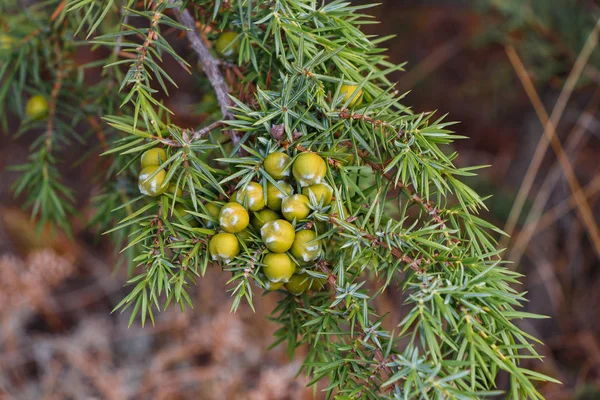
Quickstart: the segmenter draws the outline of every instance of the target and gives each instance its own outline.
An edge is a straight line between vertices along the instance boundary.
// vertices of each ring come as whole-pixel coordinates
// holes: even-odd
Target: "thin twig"
[[[202,36],[196,27],[196,22],[188,10],[181,11],[177,8],[175,12],[178,21],[188,29],[186,33],[192,48],[196,53],[203,66],[203,69],[215,92],[221,111],[224,120],[232,119],[232,115],[229,108],[232,104],[229,95],[228,87],[222,74],[219,68],[220,62],[214,58],[204,43]],[[232,131],[230,134],[233,144],[237,145],[239,138]],[[174,0],[169,1],[174,2]]]
[[[209,134],[211,131],[223,125],[224,121],[220,119],[220,121],[213,122],[213,123],[197,131],[192,134],[192,140],[198,140]]]

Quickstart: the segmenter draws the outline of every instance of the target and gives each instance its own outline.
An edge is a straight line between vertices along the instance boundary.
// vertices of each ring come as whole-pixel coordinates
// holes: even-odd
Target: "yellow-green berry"
[[[306,218],[310,214],[309,199],[305,196],[301,194],[297,194],[287,197],[282,201],[281,210],[284,217],[289,221],[293,221],[294,219],[298,221]]]
[[[338,217],[336,218],[345,220],[350,217],[349,211],[348,210],[345,205],[342,205],[341,211],[340,209],[337,202],[334,202],[331,207],[331,209],[329,213],[330,215],[334,214]]]
[[[318,258],[321,253],[321,244],[320,240],[315,240],[317,234],[312,230],[303,230],[296,233],[295,238],[290,251],[293,256],[301,263],[307,263]]]
[[[284,284],[284,282],[283,281],[277,282],[272,282],[267,280],[265,283],[265,289],[269,291],[275,291],[280,289]]]
[[[47,116],[49,107],[47,101],[45,97],[40,95],[33,95],[27,102],[25,108],[25,112],[28,117],[35,120],[43,119]]]
[[[278,253],[283,253],[290,249],[295,237],[295,232],[293,226],[287,221],[281,219],[274,221],[270,221],[264,224],[261,230],[261,237],[266,246],[271,252]]]
[[[150,167],[143,168],[140,173],[138,179],[138,185],[139,191],[143,194],[148,196],[155,197],[163,193],[168,189],[168,185],[164,185],[164,180],[166,176],[166,173],[164,169],[156,172],[159,168],[158,166],[148,166]],[[151,175],[156,174],[153,176]]]
[[[320,291],[324,289],[326,285],[327,281],[327,279],[323,278],[313,278],[310,284],[309,289],[309,290],[316,291]]]
[[[324,183],[320,183],[302,188],[302,194],[306,196],[307,198],[311,199],[311,193],[314,197],[318,205],[322,201],[323,206],[328,206],[331,202],[333,194],[333,190],[328,184]]]
[[[167,191],[172,194],[179,198],[183,196],[183,191],[181,187],[178,188],[175,184],[170,184]]]
[[[297,182],[303,187],[321,183],[325,176],[327,171],[327,166],[325,160],[315,153],[310,153],[303,153],[297,156],[292,167],[292,173]]]
[[[340,89],[340,95],[344,97],[342,97],[342,103],[346,102],[352,98],[348,105],[349,107],[358,106],[362,105],[363,97],[363,93],[362,89],[355,94],[357,90],[358,86],[354,85],[342,85]]]
[[[10,50],[12,47],[15,41],[12,36],[10,36],[4,33],[0,32],[0,52]]]
[[[156,147],[148,150],[143,153],[141,157],[141,165],[143,169],[150,166],[159,166],[166,161],[167,155],[164,149]]]
[[[290,169],[289,167],[290,157],[286,154],[282,152],[276,152],[268,155],[264,160],[263,165],[266,171],[270,175],[275,179],[284,179],[290,175]]]
[[[311,277],[306,274],[294,274],[284,286],[288,291],[290,293],[297,296],[301,295],[303,293],[310,288],[311,282]]]
[[[251,220],[252,225],[256,231],[259,231],[266,222],[273,221],[280,219],[280,215],[274,211],[266,208],[264,209],[253,213]]]
[[[221,207],[219,218],[219,223],[222,229],[230,233],[237,233],[243,231],[249,225],[249,215],[246,209],[238,203],[230,202]]]
[[[267,253],[263,260],[264,267],[263,268],[263,272],[268,279],[272,282],[287,282],[293,274],[295,269],[295,265],[288,255],[284,253]]]
[[[237,239],[247,244],[251,242],[252,241],[252,237],[249,231],[247,229],[240,232],[236,233]]]
[[[247,186],[235,192],[232,196],[232,200],[242,205],[251,211],[257,211],[262,209],[265,205],[265,198],[263,188],[259,183],[255,182],[250,182]]]
[[[283,181],[277,181],[278,186],[285,191],[278,190],[280,189],[268,181],[267,186],[267,197],[266,204],[269,209],[276,211],[281,211],[281,206],[282,200],[286,197],[292,195],[294,189],[288,184]]]
[[[232,58],[239,53],[239,44],[240,40],[237,33],[229,31],[225,31],[219,36],[215,42],[215,49],[218,53],[224,57],[228,58]]]
[[[240,248],[238,240],[235,235],[231,234],[232,233],[221,232],[212,237],[209,242],[209,252],[213,260],[218,261],[224,261],[227,263],[234,259],[239,254]]]

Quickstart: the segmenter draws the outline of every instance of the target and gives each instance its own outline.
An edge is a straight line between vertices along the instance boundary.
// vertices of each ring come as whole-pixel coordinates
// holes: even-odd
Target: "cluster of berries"
[[[307,221],[313,203],[324,208],[331,205],[334,191],[325,181],[327,166],[325,160],[316,153],[302,152],[292,160],[285,152],[275,152],[266,156],[262,165],[272,179],[267,181],[264,187],[258,182],[251,182],[231,194],[225,204],[206,202],[205,207],[212,220],[218,223],[207,222],[207,226],[217,227],[219,231],[209,241],[208,248],[211,259],[227,264],[240,255],[241,241],[250,246],[255,242],[258,248],[264,246],[261,263],[267,289],[276,290],[283,287],[296,296],[307,290],[320,290],[325,282],[302,272],[323,255],[323,245],[317,234],[315,221]],[[158,196],[168,191],[174,192],[173,185],[163,184],[167,173],[159,167],[166,159],[166,152],[158,147],[144,152],[141,159],[142,169],[139,176],[139,191],[147,196]],[[179,216],[186,215],[184,206],[178,203],[175,209]],[[294,187],[299,188],[301,193],[294,193]],[[253,236],[261,239],[253,242]],[[195,223],[200,223],[188,214]]]

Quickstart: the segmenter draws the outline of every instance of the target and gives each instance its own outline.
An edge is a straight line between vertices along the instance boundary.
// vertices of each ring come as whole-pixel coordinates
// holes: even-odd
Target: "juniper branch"
[[[196,29],[196,21],[187,9],[183,10],[176,9],[175,14],[180,23],[187,28],[186,35],[193,49],[196,53],[203,66],[203,69],[215,92],[221,111],[223,119],[227,120],[233,118],[230,109],[231,103],[229,95],[229,90],[224,78],[219,69],[220,64],[211,54],[209,50],[204,43],[201,33]],[[231,131],[230,135],[233,143],[237,145],[239,139],[235,133]],[[174,0],[169,1],[174,2]]]

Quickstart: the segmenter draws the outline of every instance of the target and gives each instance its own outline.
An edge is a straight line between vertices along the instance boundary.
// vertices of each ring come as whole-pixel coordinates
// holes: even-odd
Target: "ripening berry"
[[[265,205],[265,200],[263,188],[259,183],[255,182],[250,182],[246,187],[239,190],[235,192],[232,196],[232,200],[242,205],[251,211],[257,211],[262,209]]]
[[[353,151],[349,148],[343,145],[336,145],[334,150],[336,154],[336,155],[332,157],[334,158],[340,163],[345,164],[343,165],[353,164],[355,159],[355,155]]]
[[[324,183],[320,183],[302,188],[302,194],[310,199],[312,194],[315,198],[318,205],[322,201],[323,206],[328,206],[331,202],[333,194],[333,190],[328,184]]]
[[[284,284],[284,282],[283,281],[277,282],[272,282],[267,280],[265,283],[265,289],[269,291],[275,291],[280,289]]]
[[[320,291],[324,289],[326,285],[327,281],[327,279],[323,278],[313,278],[310,284],[309,289],[309,290],[316,291]]]
[[[310,204],[309,199],[305,196],[301,194],[294,194],[296,195],[289,196],[283,199],[281,206],[281,210],[284,217],[289,221],[293,221],[294,219],[298,221],[304,219],[309,215],[310,211],[309,204]]]
[[[213,203],[208,202],[206,203],[205,204],[206,210],[208,214],[214,221],[218,221],[221,208],[217,205]],[[216,224],[212,221],[208,221],[207,224],[208,227],[212,227]]]
[[[340,95],[343,96],[342,103],[344,103],[352,98],[352,99],[348,105],[349,107],[358,106],[362,105],[363,97],[363,92],[361,88],[355,95],[356,89],[357,91],[358,86],[354,85],[342,85],[340,89]]]
[[[239,241],[246,243],[248,245],[252,240],[252,236],[248,230],[247,229],[240,232],[236,233],[236,237],[237,237]]]
[[[208,202],[204,204],[209,215],[210,216],[216,220],[218,220],[221,208],[216,204],[209,202]]]
[[[274,221],[281,218],[279,214],[267,208],[253,213],[251,220],[252,225],[256,231],[260,231],[260,230],[265,223],[270,221]]]
[[[139,191],[143,194],[148,196],[155,197],[163,193],[168,189],[168,185],[163,184],[166,174],[165,170],[163,169],[157,172],[156,175],[152,176],[159,168],[158,166],[148,166],[150,167],[143,168],[140,173],[138,179],[138,185]]]
[[[267,197],[266,204],[268,208],[274,211],[281,211],[281,206],[282,200],[293,193],[293,188],[288,184],[283,181],[276,181],[279,187],[284,190],[283,192],[277,187],[269,182],[267,184]]]
[[[284,253],[267,253],[263,260],[264,267],[263,268],[263,272],[268,279],[272,282],[287,282],[293,274],[295,269],[295,265],[289,256]]]
[[[309,230],[303,230],[296,233],[295,238],[290,251],[293,256],[301,263],[307,263],[318,258],[321,253],[321,240],[314,240],[317,236],[316,232]]]
[[[236,56],[239,52],[239,43],[238,34],[230,31],[226,31],[219,36],[215,42],[215,49],[218,53],[224,57],[228,58],[232,58]]]
[[[268,249],[274,253],[283,253],[290,249],[295,237],[295,232],[293,226],[287,221],[280,219],[275,221],[271,221],[264,224],[260,231],[262,239]]]
[[[219,216],[219,223],[222,229],[230,233],[237,233],[242,231],[249,225],[249,215],[244,207],[237,203],[229,202],[221,208]]]
[[[7,51],[11,49],[15,41],[12,36],[10,36],[6,34],[0,32],[0,52]]]
[[[266,171],[269,175],[275,179],[284,179],[290,175],[290,169],[289,167],[290,157],[286,154],[282,152],[276,152],[268,155],[264,160],[263,165]]]
[[[159,166],[167,160],[167,155],[164,149],[156,147],[148,150],[143,153],[141,157],[141,165],[143,169],[150,166]]]
[[[284,286],[288,291],[290,293],[296,296],[300,295],[310,288],[311,282],[311,277],[306,274],[294,274]]]
[[[25,108],[25,112],[28,117],[32,119],[37,120],[42,119],[46,117],[48,113],[48,103],[45,97],[40,95],[33,95],[27,102]]]
[[[177,216],[186,221],[191,227],[195,227],[199,226],[199,221],[195,219],[193,215],[189,213],[186,212],[186,207],[185,205],[181,203],[177,203],[174,208],[172,213],[176,216]]]
[[[170,184],[168,187],[168,188],[167,192],[179,198],[183,196],[183,191],[181,187],[178,188],[175,184]]]
[[[240,248],[238,240],[235,235],[231,234],[232,233],[221,232],[212,237],[209,242],[209,252],[213,260],[217,261],[221,260],[227,263],[229,262],[239,254]]]
[[[336,215],[338,219],[342,219],[345,220],[350,217],[350,214],[348,210],[345,205],[342,205],[341,212],[337,202],[334,202],[329,213],[330,215],[334,214]]]
[[[294,177],[301,186],[308,186],[321,183],[327,172],[327,166],[325,161],[317,153],[303,153],[297,156],[293,164],[292,171]]]

